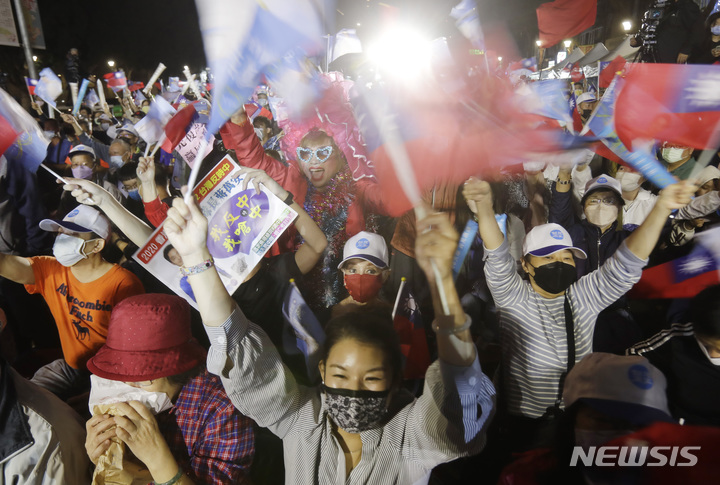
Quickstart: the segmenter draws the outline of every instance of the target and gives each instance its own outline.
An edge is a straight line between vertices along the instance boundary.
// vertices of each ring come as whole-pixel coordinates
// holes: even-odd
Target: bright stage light
[[[631,30],[632,25],[631,21],[627,20],[622,22],[622,26],[624,31],[627,32]]]
[[[397,76],[407,78],[417,77],[427,70],[429,65],[431,46],[431,41],[427,39],[417,31],[407,28],[396,28],[391,31],[385,32],[368,50],[368,58],[376,64],[378,68],[384,75]]]

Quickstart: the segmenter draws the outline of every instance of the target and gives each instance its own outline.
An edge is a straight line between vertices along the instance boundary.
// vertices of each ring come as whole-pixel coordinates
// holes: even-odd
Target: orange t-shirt
[[[106,341],[110,315],[114,306],[126,297],[144,293],[143,285],[133,273],[116,265],[100,278],[88,283],[83,283],[77,280],[69,268],[62,265],[53,257],[41,256],[29,258],[35,277],[35,285],[25,285],[26,290],[31,294],[38,293],[42,295],[50,308],[58,328],[65,361],[73,368],[82,370],[86,369],[86,363]]]

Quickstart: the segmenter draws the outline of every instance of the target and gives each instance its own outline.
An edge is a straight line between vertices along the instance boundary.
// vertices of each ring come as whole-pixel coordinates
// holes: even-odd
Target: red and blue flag
[[[104,75],[104,80],[105,78],[108,87],[112,89],[115,93],[119,92],[128,87],[127,80],[124,71],[118,71],[116,72],[112,72]]]
[[[404,379],[422,379],[431,362],[424,325],[419,307],[407,283],[403,277],[400,286],[393,311],[393,322],[395,330],[399,338],[401,350],[405,359]]]

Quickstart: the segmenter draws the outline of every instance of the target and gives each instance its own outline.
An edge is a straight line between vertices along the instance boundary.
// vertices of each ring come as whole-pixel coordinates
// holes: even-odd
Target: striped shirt
[[[437,361],[428,368],[422,396],[403,407],[382,427],[360,433],[362,442],[362,458],[346,479],[344,454],[333,432],[320,390],[298,385],[264,332],[246,319],[237,307],[222,327],[205,327],[211,343],[207,364],[208,370],[219,375],[230,398],[239,411],[283,439],[286,484],[426,484],[433,467],[456,458],[478,453],[484,445],[487,426],[494,411],[495,393],[491,381],[482,373],[478,359],[469,367],[458,367]]]
[[[564,311],[564,295],[549,300],[536,293],[529,282],[523,281],[516,271],[515,262],[509,253],[507,241],[493,251],[485,249],[486,255],[485,273],[488,286],[498,309],[502,352],[502,383],[509,414],[536,418],[542,416],[548,407],[553,406],[557,400],[561,375],[567,370],[568,350]],[[597,270],[590,273],[571,285],[567,292],[573,315],[576,362],[591,352],[593,333],[598,313],[626,293],[639,279],[646,261],[636,257],[623,242],[614,255]]]

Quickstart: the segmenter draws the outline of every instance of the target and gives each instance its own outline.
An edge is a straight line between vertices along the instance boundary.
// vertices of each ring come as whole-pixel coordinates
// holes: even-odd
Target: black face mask
[[[592,113],[592,109],[585,109],[582,111],[581,118],[584,119],[588,119]]]
[[[551,294],[557,294],[566,290],[577,278],[577,271],[575,267],[569,264],[561,262],[554,262],[541,266],[535,267],[534,281],[543,290]]]

